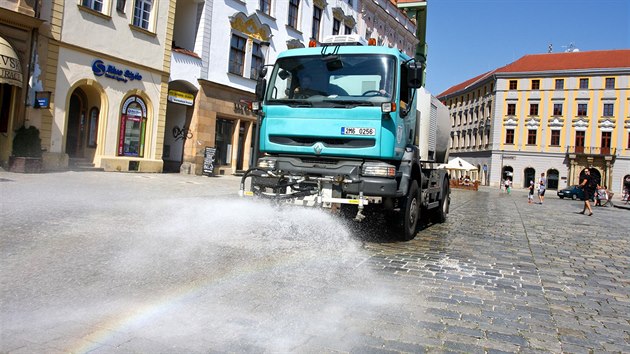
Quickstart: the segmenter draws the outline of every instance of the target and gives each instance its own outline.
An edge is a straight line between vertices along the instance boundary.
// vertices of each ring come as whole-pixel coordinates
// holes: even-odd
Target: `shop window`
[[[147,110],[145,102],[138,96],[131,96],[125,100],[121,113],[118,152],[118,156],[127,156],[144,157],[144,150],[147,115]]]
[[[231,40],[230,52],[229,63],[229,73],[237,74],[242,76],[243,75],[245,56],[245,51],[246,39],[239,36],[233,34]]]
[[[99,108],[93,107],[90,111],[89,115],[88,128],[88,147],[95,148],[97,145],[97,134],[98,130],[99,112]]]
[[[288,19],[288,25],[293,28],[296,29],[298,28],[299,8],[300,0],[290,0],[289,2]]]
[[[231,163],[232,145],[233,125],[234,127],[233,121],[224,119],[217,119],[216,123],[215,146],[216,150],[215,159],[217,165],[227,165]]]
[[[153,0],[135,0],[134,8],[133,21],[133,25],[149,31],[153,30],[152,25],[152,14],[154,10],[153,4]]]

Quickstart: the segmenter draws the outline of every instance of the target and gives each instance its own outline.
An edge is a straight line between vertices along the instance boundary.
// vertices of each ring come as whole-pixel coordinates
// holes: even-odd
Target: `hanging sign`
[[[194,95],[187,93],[174,90],[169,90],[168,93],[168,101],[188,106],[192,106],[194,102]]]

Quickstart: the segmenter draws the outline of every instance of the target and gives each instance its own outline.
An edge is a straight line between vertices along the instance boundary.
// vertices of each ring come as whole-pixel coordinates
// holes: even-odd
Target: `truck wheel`
[[[444,179],[442,183],[441,199],[438,208],[434,209],[432,212],[431,218],[434,223],[444,223],[446,220],[446,216],[449,210],[450,204],[450,196],[449,189],[448,180]]]
[[[395,213],[388,218],[390,224],[399,234],[402,240],[407,241],[414,239],[416,233],[420,210],[420,205],[418,193],[418,186],[417,181],[413,180],[409,188],[409,192],[407,196],[402,198],[403,199],[401,207],[399,212]]]

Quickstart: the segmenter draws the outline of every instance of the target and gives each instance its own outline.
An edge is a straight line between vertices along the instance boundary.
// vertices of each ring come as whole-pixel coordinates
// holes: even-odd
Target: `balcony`
[[[614,156],[616,153],[616,149],[607,147],[595,147],[573,146],[567,146],[567,154],[585,155],[598,156]]]

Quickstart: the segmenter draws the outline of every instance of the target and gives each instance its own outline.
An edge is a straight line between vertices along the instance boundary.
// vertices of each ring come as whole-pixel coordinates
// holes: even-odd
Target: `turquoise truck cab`
[[[379,213],[385,212],[403,232],[403,239],[413,238],[421,208],[430,209],[441,208],[439,218],[443,220],[448,209],[442,202],[449,194],[448,183],[444,183],[445,171],[439,172],[423,167],[418,140],[432,140],[419,131],[417,102],[423,73],[422,64],[397,49],[356,42],[340,43],[333,38],[332,42],[316,47],[288,50],[279,54],[268,79],[261,77],[256,91],[260,100],[259,143],[260,156],[255,167],[246,172],[241,183],[241,195],[252,195],[277,199],[285,199],[296,204],[326,207],[350,212],[359,221],[365,218],[364,211],[375,210]]]

